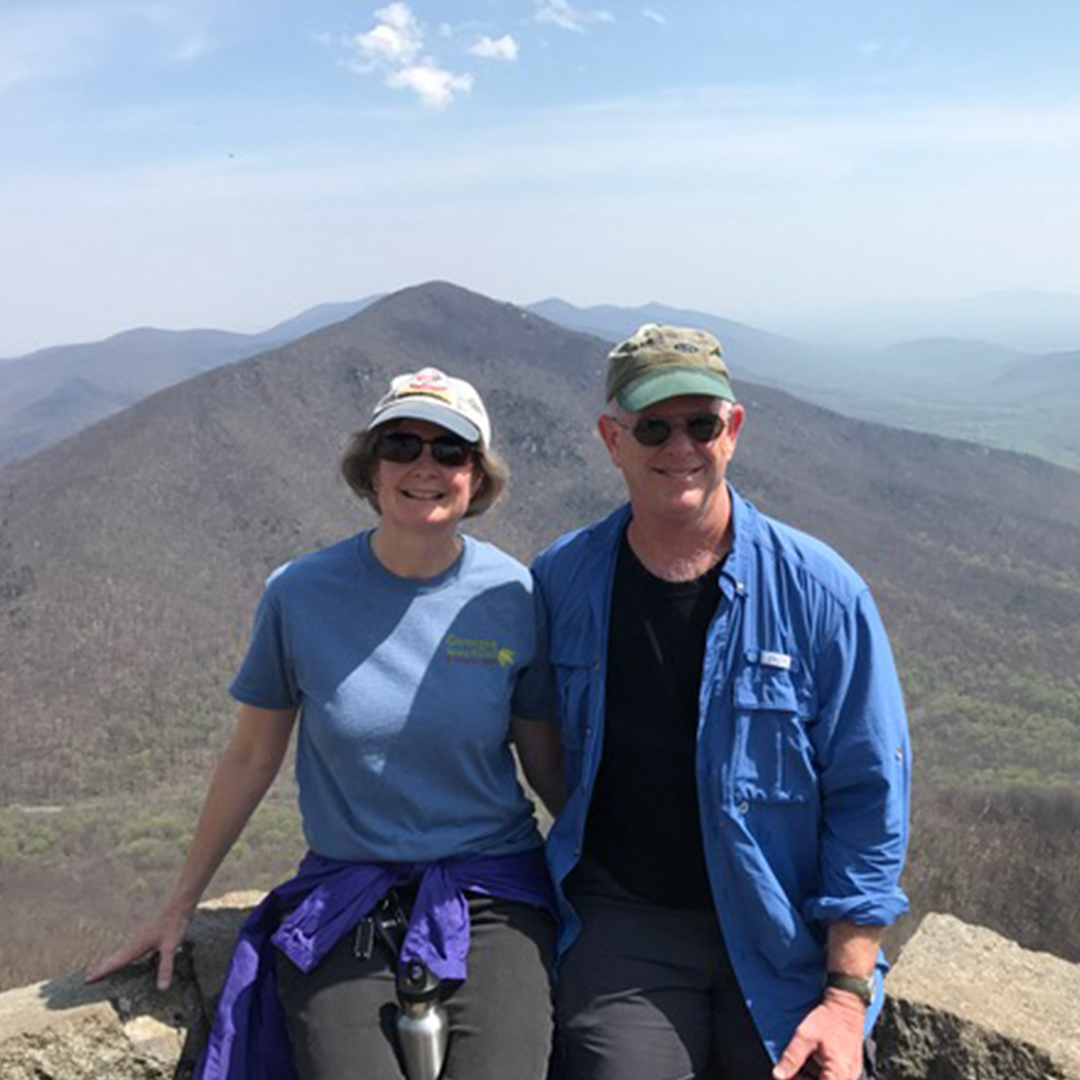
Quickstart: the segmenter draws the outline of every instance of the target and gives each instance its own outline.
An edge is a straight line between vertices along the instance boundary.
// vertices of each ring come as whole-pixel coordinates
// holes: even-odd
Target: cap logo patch
[[[410,386],[401,390],[397,394],[398,398],[413,396],[419,396],[432,397],[451,404],[454,398],[448,390],[431,387],[414,387]]]
[[[418,395],[429,396],[449,403],[453,401],[453,392],[448,382],[441,372],[429,369],[425,369],[415,374],[404,386],[397,390],[397,396],[401,397]]]

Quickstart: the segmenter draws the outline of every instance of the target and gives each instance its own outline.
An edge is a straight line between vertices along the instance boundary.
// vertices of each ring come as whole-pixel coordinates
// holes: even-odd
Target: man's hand
[[[792,1080],[808,1062],[813,1062],[812,1071],[822,1080],[858,1080],[863,1070],[863,1054],[865,1007],[854,995],[843,991],[827,989],[822,1003],[809,1013],[800,1024],[773,1071],[774,1080]]]

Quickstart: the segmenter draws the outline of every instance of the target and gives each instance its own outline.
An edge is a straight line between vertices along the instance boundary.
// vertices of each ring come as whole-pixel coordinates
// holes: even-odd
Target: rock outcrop
[[[208,1034],[210,1021],[240,924],[262,894],[249,892],[233,894],[200,906],[189,928],[190,945],[177,956],[173,986],[163,995],[154,986],[154,969],[148,964],[137,965],[97,986],[86,986],[80,973],[0,994],[0,1080],[186,1080],[191,1076]]]
[[[995,934],[944,915],[928,915],[908,943],[887,982],[888,1000],[878,1029],[879,1069],[884,1080],[1080,1080],[1080,967],[1043,953],[1032,953]],[[191,947],[178,957],[175,985],[166,995],[155,992],[150,966],[135,967],[97,987],[86,987],[77,974],[0,995],[0,1080],[188,1080],[203,1046],[235,934],[258,894],[234,894],[201,907],[191,925]]]
[[[877,1030],[884,1080],[1080,1080],[1080,967],[1048,954],[1029,951],[988,930],[966,924],[950,915],[926,915],[885,983],[889,999]]]

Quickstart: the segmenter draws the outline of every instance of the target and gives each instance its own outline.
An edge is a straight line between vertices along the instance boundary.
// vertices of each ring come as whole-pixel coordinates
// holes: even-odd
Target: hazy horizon
[[[889,302],[842,305],[815,312],[777,313],[760,321],[740,319],[729,311],[692,308],[674,299],[655,297],[631,305],[602,300],[594,305],[578,304],[562,294],[510,301],[525,309],[550,301],[565,302],[585,312],[591,307],[613,307],[630,310],[658,306],[744,323],[753,329],[827,346],[874,350],[921,340],[951,338],[980,341],[1032,355],[1064,351],[1080,351],[1080,296],[1021,289],[993,291],[952,301],[929,302],[912,299]],[[93,339],[45,341],[25,353],[0,355],[0,364],[17,361],[54,348],[92,347],[119,336],[142,331],[177,333],[196,331],[260,335],[324,309],[360,307],[396,290],[388,290],[365,297],[323,300],[305,308],[272,312],[266,321],[245,327],[229,321],[219,326],[197,321],[189,325],[151,325],[143,321],[117,328]],[[406,288],[427,284],[417,280],[401,287]],[[489,298],[502,301],[509,298],[493,295]],[[349,317],[345,309],[336,318]]]
[[[105,0],[12,0],[0,15],[0,235],[9,276],[0,295],[0,356],[11,358],[51,345],[96,340],[135,326],[257,331],[310,307],[441,278],[522,305],[555,295],[579,306],[660,302],[770,327],[850,304],[949,301],[1015,288],[1080,297],[1079,102],[1074,59],[1080,52],[1080,6],[1061,0],[866,5],[850,0],[612,6],[556,0],[450,0],[358,5],[329,0],[313,10],[277,0],[255,5],[176,0],[134,6]]]

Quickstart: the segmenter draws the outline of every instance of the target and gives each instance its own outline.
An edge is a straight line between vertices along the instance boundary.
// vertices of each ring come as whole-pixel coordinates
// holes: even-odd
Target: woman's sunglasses
[[[636,441],[643,446],[652,447],[660,446],[667,441],[678,427],[684,428],[690,439],[697,443],[706,444],[717,438],[723,431],[726,425],[726,416],[713,413],[703,413],[690,416],[677,425],[657,416],[644,416],[632,425],[616,420],[620,427],[630,430]]]
[[[452,434],[439,435],[431,438],[425,438],[415,433],[392,431],[381,435],[376,444],[376,454],[379,459],[400,464],[413,463],[421,457],[425,445],[430,446],[432,458],[440,465],[448,467],[462,467],[470,461],[475,449],[474,445]]]

